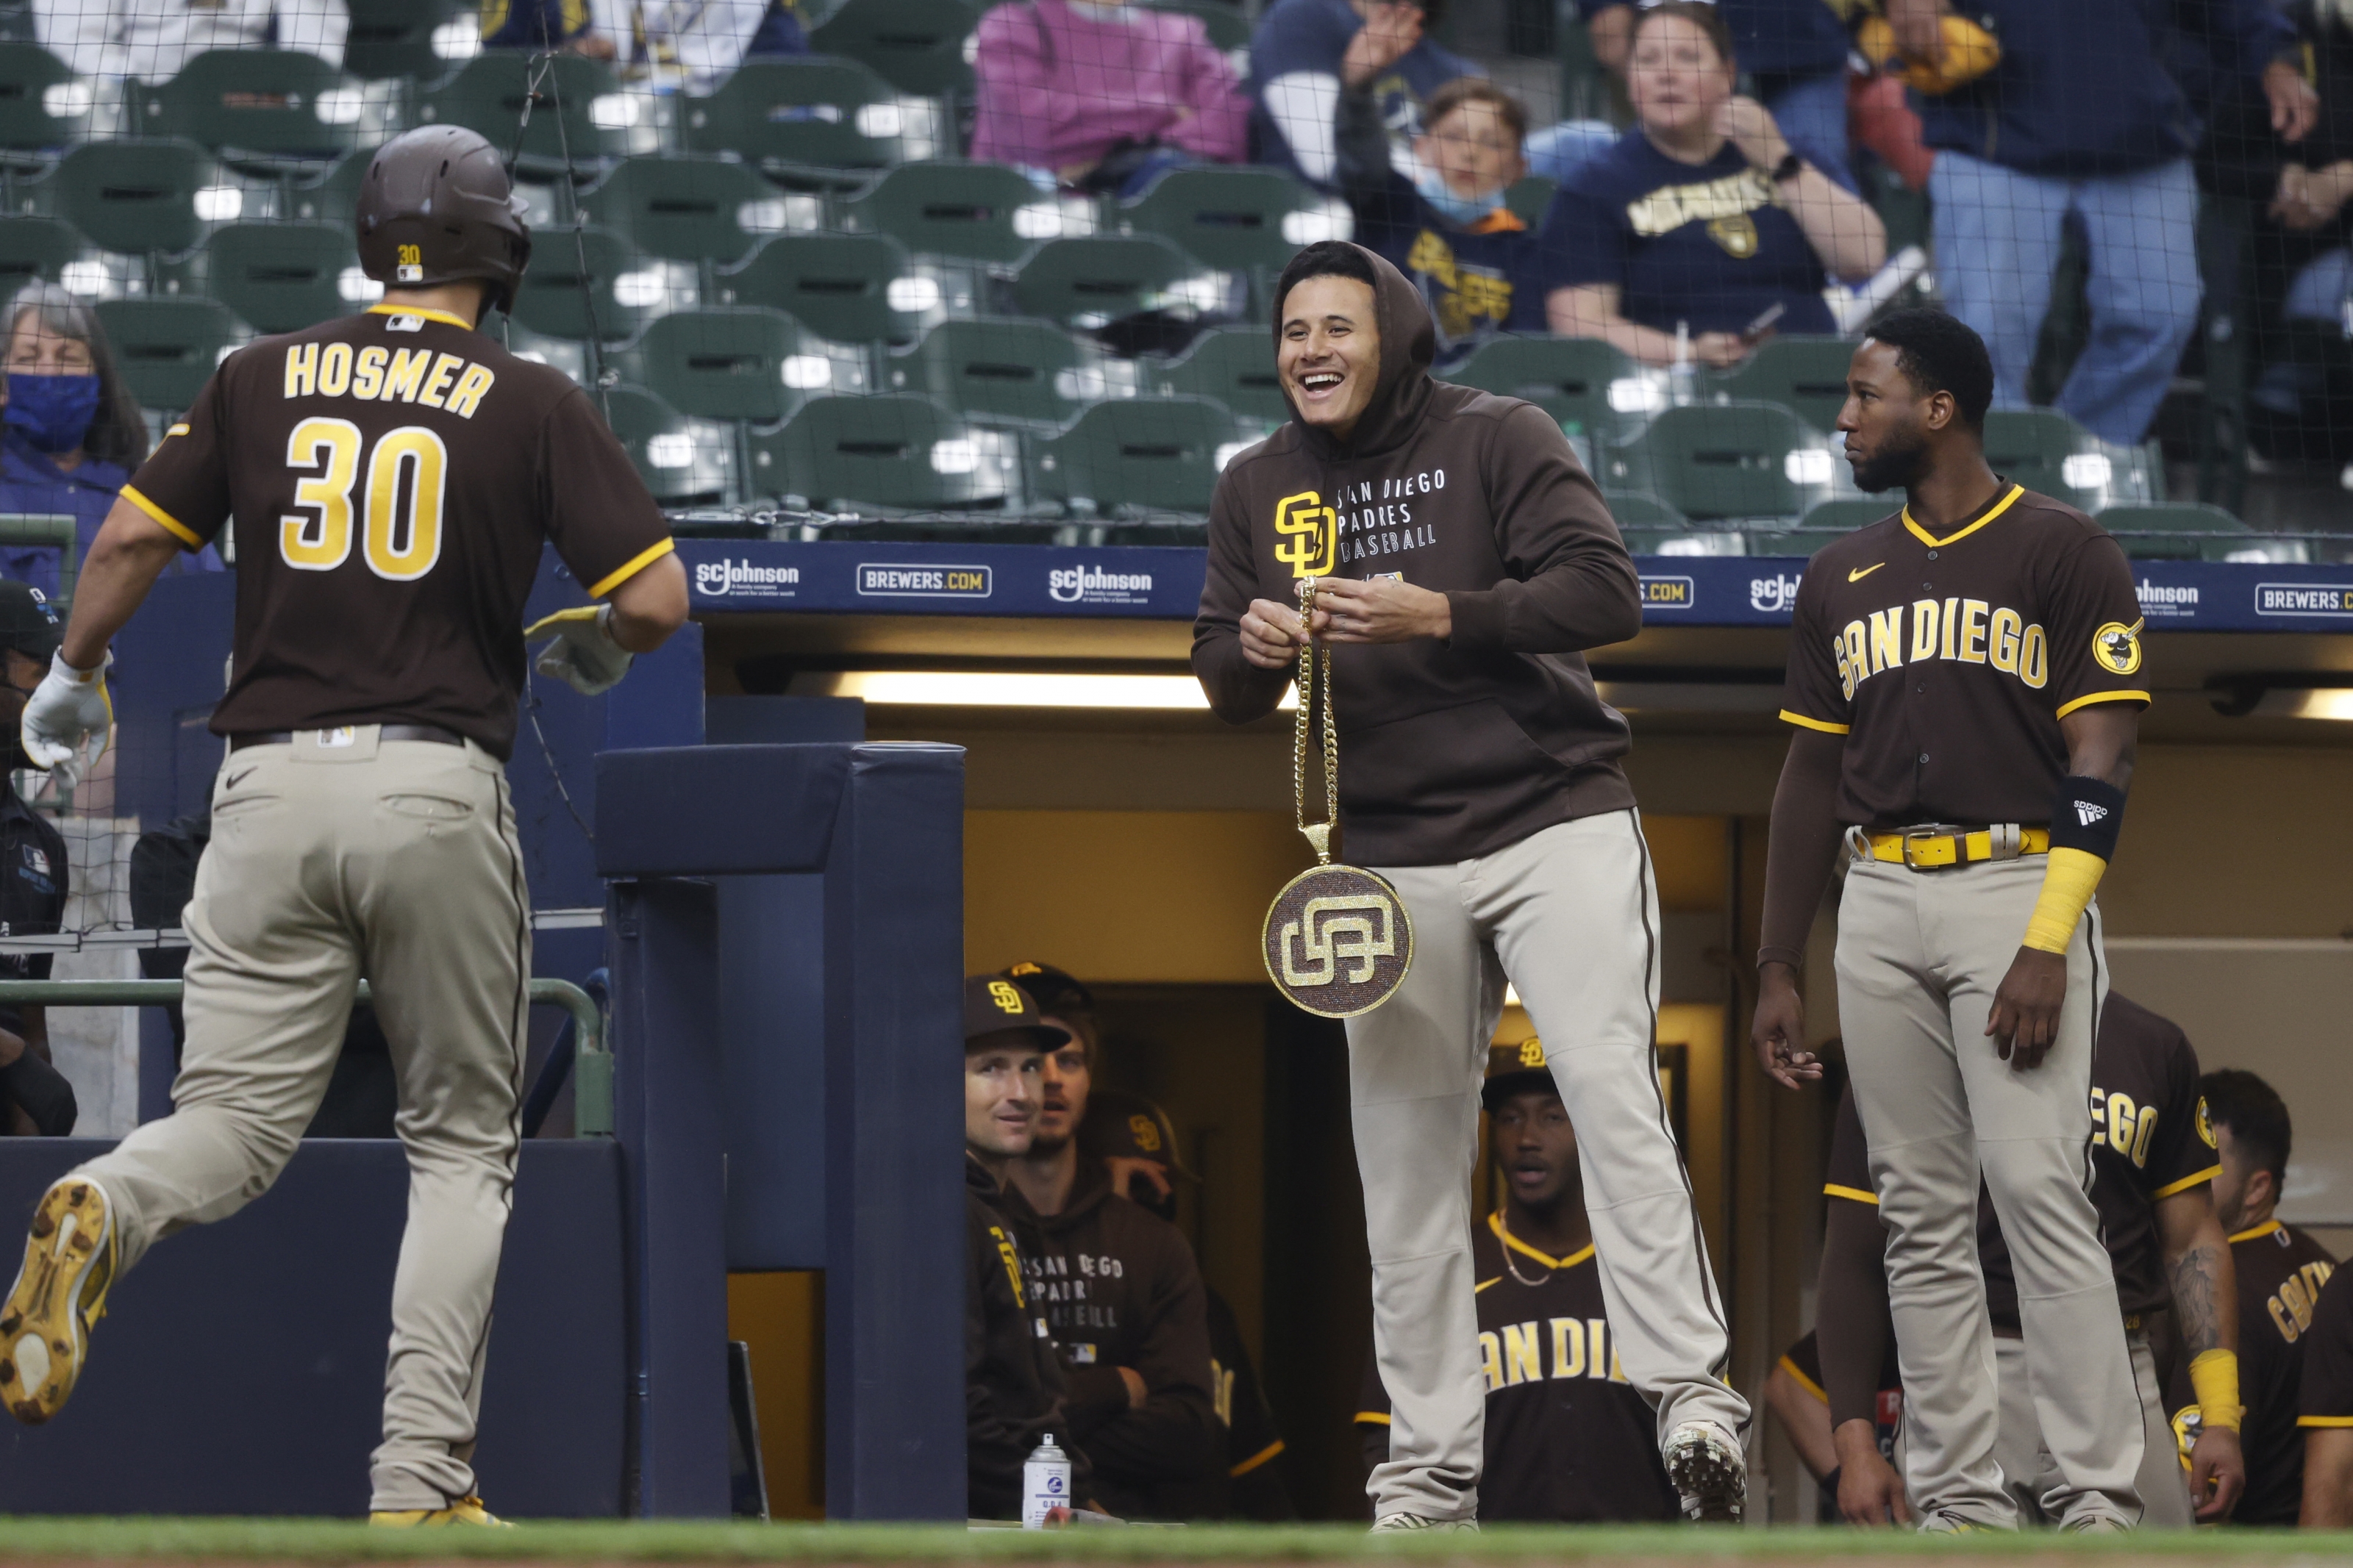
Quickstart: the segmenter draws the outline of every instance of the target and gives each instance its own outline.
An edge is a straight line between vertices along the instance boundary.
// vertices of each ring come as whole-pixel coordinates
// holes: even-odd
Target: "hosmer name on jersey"
[[[1553,1318],[1504,1326],[1499,1331],[1482,1331],[1479,1336],[1487,1393],[1505,1387],[1550,1378],[1591,1378],[1624,1384],[1628,1380],[1609,1341],[1607,1319]],[[1550,1348],[1549,1373],[1546,1366],[1546,1343]]]
[[[471,419],[496,378],[492,370],[457,355],[430,349],[390,349],[378,345],[357,346],[343,342],[309,342],[290,346],[284,357],[284,397],[323,396],[421,404]]]
[[[1852,620],[1831,642],[1842,692],[1851,701],[1862,682],[1890,668],[1933,659],[1983,665],[2014,677],[2029,689],[2041,689],[2048,679],[2048,639],[2041,624],[2028,624],[2018,612],[1975,598],[1926,598],[1875,612],[1867,619]]]

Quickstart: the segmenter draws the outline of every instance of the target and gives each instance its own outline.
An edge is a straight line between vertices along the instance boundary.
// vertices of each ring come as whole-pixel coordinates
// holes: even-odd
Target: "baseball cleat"
[[[512,1524],[491,1514],[479,1497],[469,1495],[444,1508],[429,1510],[375,1510],[368,1521],[372,1526],[398,1527],[427,1527],[463,1526],[501,1528],[514,1528]]]
[[[1711,1422],[1687,1422],[1676,1426],[1662,1451],[1665,1468],[1680,1496],[1683,1517],[1698,1523],[1741,1523],[1745,1509],[1746,1480],[1745,1455],[1736,1440]]]
[[[1406,1511],[1398,1511],[1380,1516],[1371,1527],[1370,1533],[1431,1531],[1478,1532],[1479,1527],[1475,1519],[1444,1520]]]
[[[0,1312],[0,1401],[19,1422],[37,1426],[56,1416],[69,1397],[86,1361],[89,1330],[104,1313],[104,1301],[116,1270],[117,1247],[108,1201],[101,1188],[85,1177],[68,1176],[52,1184],[38,1200],[31,1224],[23,1267]]]

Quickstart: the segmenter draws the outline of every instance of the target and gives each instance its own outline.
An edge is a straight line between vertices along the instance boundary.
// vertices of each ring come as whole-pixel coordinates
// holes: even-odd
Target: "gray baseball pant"
[[[2000,1436],[1996,1456],[2022,1521],[2042,1525],[2059,1522],[2043,1509],[2042,1500],[2063,1483],[2037,1425],[2026,1349],[2019,1339],[1997,1336],[1995,1342],[2000,1389]],[[2136,1484],[2143,1505],[2142,1528],[2189,1529],[2195,1521],[2177,1442],[2167,1412],[2152,1352],[2143,1331],[2128,1328],[2127,1342],[2140,1409],[2144,1448]]]
[[[439,1509],[473,1492],[472,1455],[491,1303],[520,1141],[518,1111],[532,950],[528,899],[502,765],[477,745],[381,740],[372,724],[231,752],[215,784],[212,832],[184,919],[191,945],[184,1003],[187,1037],[171,1115],[145,1124],[81,1171],[108,1194],[126,1269],[157,1239],[189,1226],[224,1219],[268,1190],[292,1154],[322,1098],[346,1029],[357,981],[368,978],[401,1088],[397,1128],[411,1166],[408,1215],[395,1280],[383,1442],[372,1458],[374,1510]]]
[[[1996,1358],[1976,1246],[1976,1198],[1981,1172],[2013,1255],[2036,1421],[2058,1472],[2042,1507],[2062,1521],[2137,1523],[2143,1511],[2134,1479],[2143,1458],[2142,1421],[2110,1263],[2091,1200],[2088,1096],[2092,1044],[2107,983],[2096,904],[2079,923],[2067,956],[2067,991],[2054,1045],[2038,1068],[2022,1071],[2001,1059],[1984,1031],[1995,992],[2012,963],[2044,879],[2045,861],[2033,856],[1926,872],[1863,858],[1849,871],[1840,911],[1836,964],[1846,1052],[1888,1238],[1885,1267],[1907,1406],[1907,1489],[1923,1509],[1983,1526],[2015,1528],[2018,1515],[1996,1458],[2000,1417]]]
[[[1725,1318],[1655,1068],[1654,1036],[1659,991],[1658,913],[1654,880],[1635,813],[1628,809],[1557,825],[1488,856],[1451,865],[1377,868],[1403,896],[1414,926],[1413,963],[1400,991],[1378,1009],[1347,1021],[1354,1131],[1365,1197],[1373,1279],[1376,1361],[1392,1405],[1388,1459],[1367,1480],[1377,1517],[1402,1510],[1440,1520],[1475,1518],[1485,1403],[1473,1289],[1471,1202],[1486,1051],[1500,1018],[1507,974],[1534,1021],[1575,1130],[1608,1318],[1629,1380],[1657,1409],[1661,1439],[1683,1421],[1712,1421],[1737,1438],[1746,1433],[1749,1405],[1725,1380],[1729,1351]]]

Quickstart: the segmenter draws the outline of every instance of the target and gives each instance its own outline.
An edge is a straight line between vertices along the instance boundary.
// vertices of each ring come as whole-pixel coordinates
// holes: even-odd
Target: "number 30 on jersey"
[[[442,540],[447,452],[440,437],[431,429],[412,426],[395,428],[379,437],[367,456],[360,530],[365,563],[378,577],[400,583],[422,578],[437,564]],[[303,471],[298,480],[294,505],[308,510],[281,515],[279,537],[281,555],[288,566],[305,571],[333,571],[350,557],[354,529],[353,486],[360,475],[363,437],[355,424],[344,419],[316,416],[301,420],[290,436],[287,458],[290,468]]]

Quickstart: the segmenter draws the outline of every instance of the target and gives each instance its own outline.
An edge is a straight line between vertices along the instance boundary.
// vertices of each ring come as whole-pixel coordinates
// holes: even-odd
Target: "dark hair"
[[[80,446],[87,457],[129,469],[137,468],[149,452],[148,429],[136,399],[121,374],[102,327],[90,304],[56,283],[35,278],[17,291],[8,303],[5,334],[12,341],[17,322],[27,310],[34,313],[47,332],[85,343],[99,384],[99,405]]]
[[[1706,37],[1724,65],[1736,73],[1738,67],[1731,35],[1715,5],[1699,0],[1662,0],[1639,12],[1628,37],[1629,60],[1644,27],[1662,16],[1681,17],[1699,29]]]
[[[1993,395],[1994,374],[1984,342],[1973,329],[1946,311],[1930,308],[1914,308],[1893,312],[1872,325],[1864,336],[1896,350],[1898,368],[1922,395],[1944,390],[1953,395],[1961,422],[1972,430],[1981,431]]]
[[[1297,284],[1316,277],[1337,276],[1361,281],[1378,293],[1378,279],[1366,252],[1347,241],[1327,240],[1307,245],[1292,258],[1280,276],[1273,295],[1275,333],[1281,335],[1283,308],[1289,293]]]
[[[1527,119],[1525,108],[1514,95],[1483,78],[1459,78],[1441,86],[1424,104],[1419,121],[1424,133],[1432,132],[1440,121],[1467,102],[1483,102],[1493,105],[1498,116],[1509,129],[1516,145],[1525,139]]]
[[[2253,1166],[2272,1173],[2276,1185],[2283,1184],[2292,1145],[2290,1113],[2277,1092],[2263,1078],[2243,1069],[2223,1069],[2205,1074],[2199,1082],[2210,1123],[2227,1127]]]

